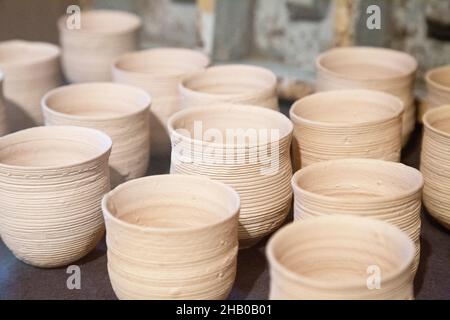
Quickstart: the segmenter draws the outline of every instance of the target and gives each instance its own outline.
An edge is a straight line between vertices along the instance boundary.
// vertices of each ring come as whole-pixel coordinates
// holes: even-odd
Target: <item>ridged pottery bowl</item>
[[[293,127],[288,118],[276,111],[255,106],[227,104],[190,108],[178,112],[169,119],[168,125],[172,140],[171,173],[206,176],[229,185],[239,193],[241,201],[241,209],[239,219],[239,239],[241,248],[250,247],[275,230],[283,223],[291,207],[292,191],[290,185],[292,173],[290,157],[290,145]]]
[[[8,133],[9,131],[9,125],[7,117],[6,110],[5,102],[3,94],[3,86],[4,76],[1,70],[0,71],[0,136],[2,136]]]
[[[425,100],[421,105],[419,112],[419,120],[421,121],[424,114],[430,109],[450,104],[450,65],[448,66],[441,67],[430,70],[426,73],[425,77],[427,93]]]
[[[317,162],[345,158],[371,158],[399,162],[401,151],[401,138],[403,106],[401,100],[392,95],[370,90],[337,90],[328,92],[320,92],[301,99],[294,103],[290,111],[290,117],[294,124],[294,142],[293,147],[295,168],[301,168]]]
[[[151,98],[144,90],[126,85],[111,83],[87,83],[64,86],[53,90],[46,94],[42,100],[42,107],[46,125],[69,125],[93,128],[102,131],[111,137],[113,144],[110,160],[111,174],[111,185],[115,186],[125,181],[144,176],[147,172],[150,156],[150,133],[148,117]]]
[[[68,81],[72,83],[102,81],[110,81],[112,77],[111,74],[111,67],[114,62],[120,55],[137,50],[138,46],[139,31],[141,27],[141,19],[136,15],[128,12],[112,10],[90,10],[81,13],[81,27],[77,29],[67,25],[68,17],[64,16],[59,19],[58,24],[60,41],[62,48],[62,63],[65,76]]]
[[[112,286],[119,299],[226,299],[235,280],[238,245],[237,232],[239,209],[239,196],[234,190],[227,186],[203,177],[197,177],[177,175],[162,175],[142,178],[122,184],[105,196],[102,203],[107,233],[106,239],[107,243],[108,271]]]
[[[424,177],[425,182],[423,194],[423,202],[429,213],[448,229],[450,229],[450,105],[434,108],[427,112],[424,117],[424,133],[423,137],[420,169]]]
[[[51,44],[39,42],[31,42],[19,40],[12,40],[10,41],[0,42],[0,68],[4,75],[4,79],[3,88],[6,101],[7,112],[11,131],[15,131],[43,124],[43,119],[40,107],[40,101],[43,95],[50,90],[61,85],[62,81],[60,66],[60,49],[56,46]]]
[[[382,91],[398,96],[403,102],[405,107],[405,111],[403,117],[403,130],[402,141],[404,146],[407,142],[411,133],[414,129],[416,120],[414,98],[414,85],[416,72],[418,64],[414,57],[402,52],[384,48],[364,47],[348,47],[346,48],[336,48],[325,52],[318,56],[316,61],[317,75],[317,80],[316,87],[317,91],[323,91],[343,89],[368,89]]]
[[[270,70],[260,67],[248,65],[224,65],[222,66],[215,66],[198,72],[184,79],[180,84],[181,104],[182,108],[187,108],[199,106],[204,106],[219,102],[254,105],[259,106],[279,111],[277,92],[277,78]]]
[[[28,264],[44,268],[63,266],[80,259],[92,250],[104,234],[104,226],[101,208],[101,199],[110,187],[109,180],[108,159],[112,143],[108,136],[96,130],[85,128],[65,126],[56,126],[52,127],[37,127],[17,132],[0,138],[0,234],[4,243],[17,258]]]
[[[332,216],[346,214],[383,220],[394,225],[409,235],[416,247],[416,252],[414,268],[414,273],[417,268],[420,258],[420,232],[421,222],[420,217],[423,180],[422,174],[418,170],[399,163],[370,159],[342,159],[317,163],[302,169],[293,176],[292,183],[294,194],[294,220],[301,220],[328,215]]]
[[[266,251],[270,267],[270,299],[305,300],[376,300],[394,300],[413,299],[413,275],[412,270],[415,248],[409,237],[397,228],[383,221],[349,216],[326,216],[289,224],[277,232],[269,241]]]
[[[143,88],[152,96],[151,121],[152,135],[151,139],[152,143],[152,152],[155,154],[168,154],[170,151],[170,140],[167,131],[167,121],[171,115],[180,109],[180,102],[178,90],[178,85],[183,78],[193,73],[206,67],[209,63],[209,58],[202,53],[194,50],[178,48],[159,48],[155,49],[150,49],[123,55],[115,63],[113,67],[113,78],[114,82],[124,83]]]

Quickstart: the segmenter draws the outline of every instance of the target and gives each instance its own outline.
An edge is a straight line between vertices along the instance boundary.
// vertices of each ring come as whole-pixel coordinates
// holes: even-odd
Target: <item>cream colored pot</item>
[[[71,125],[98,129],[109,135],[113,141],[113,145],[110,160],[112,187],[125,181],[146,175],[150,157],[150,132],[148,119],[151,98],[144,90],[126,85],[111,83],[87,83],[64,86],[53,90],[46,94],[42,101],[42,108],[46,125]]]
[[[108,271],[112,286],[119,299],[225,299],[231,290],[235,277],[238,246],[237,232],[239,209],[239,196],[234,190],[227,186],[202,177],[175,175],[161,175],[137,179],[121,185],[105,196],[102,203],[107,232]]]
[[[4,243],[18,259],[35,266],[46,268],[64,266],[79,259],[91,251],[102,237],[104,232],[104,226],[100,203],[103,196],[110,188],[109,179],[108,160],[112,143],[110,138],[99,131],[86,128],[66,126],[54,126],[52,127],[37,127],[17,132],[0,138],[0,234]]]
[[[446,66],[437,68],[431,70],[426,73],[425,77],[427,92],[425,99],[421,105],[419,112],[419,120],[421,121],[424,114],[430,109],[450,104],[450,66]]]
[[[309,300],[330,299],[334,300],[367,299],[396,300],[413,299],[413,275],[411,271],[413,263],[415,248],[409,237],[397,228],[385,222],[367,218],[361,218],[349,216],[326,216],[293,223],[282,228],[271,238],[266,248],[266,252],[270,266],[270,299]]]

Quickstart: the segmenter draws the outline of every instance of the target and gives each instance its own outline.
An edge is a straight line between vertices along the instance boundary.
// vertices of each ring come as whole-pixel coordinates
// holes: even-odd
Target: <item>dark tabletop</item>
[[[70,274],[66,274],[66,268],[46,269],[40,269],[25,264],[16,259],[0,240],[0,299],[116,299],[110,284],[106,266],[106,242],[102,240],[95,250],[79,261],[74,263],[80,267],[81,273],[81,289],[67,290],[66,282]],[[424,210],[422,215],[421,256],[420,266],[415,281],[415,291],[417,299],[450,299],[450,233],[434,221]],[[256,246],[239,252],[237,277],[229,299],[268,299],[269,278],[266,259],[264,253],[266,240]],[[418,125],[409,143],[403,151],[402,163],[418,168],[420,155],[421,127]],[[159,157],[152,156],[149,174],[168,173],[171,157],[167,154]],[[290,103],[282,103],[282,112],[287,114]],[[293,220],[291,215],[288,221]]]

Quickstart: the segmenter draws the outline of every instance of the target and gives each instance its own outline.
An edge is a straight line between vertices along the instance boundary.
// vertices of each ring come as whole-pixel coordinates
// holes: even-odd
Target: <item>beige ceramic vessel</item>
[[[215,66],[198,72],[184,79],[180,84],[181,104],[182,108],[187,108],[199,106],[204,106],[219,102],[230,103],[254,105],[263,107],[279,111],[277,92],[276,90],[277,84],[277,78],[270,70],[260,67],[248,65],[224,65],[222,66]]]
[[[424,117],[424,133],[423,137],[420,169],[424,177],[425,182],[423,194],[423,198],[424,204],[430,214],[434,217],[444,226],[450,230],[450,105],[434,108],[427,112]]]
[[[450,66],[446,66],[437,68],[431,70],[426,73],[425,77],[427,92],[425,99],[421,105],[419,112],[419,120],[421,121],[424,114],[430,109],[450,104]]]
[[[143,176],[146,174],[150,157],[150,133],[148,117],[151,98],[144,90],[126,85],[111,83],[87,83],[70,85],[55,89],[46,94],[42,101],[42,107],[46,125],[69,125],[93,128],[103,131],[111,137],[113,144],[110,160],[112,187],[125,181]]]
[[[250,247],[275,230],[283,223],[291,207],[292,192],[290,185],[292,171],[290,157],[290,145],[293,127],[288,118],[278,112],[255,106],[227,104],[190,108],[178,112],[169,119],[168,125],[172,140],[171,173],[205,176],[232,186],[239,194],[241,199],[241,210],[239,218],[239,239],[241,248]]]
[[[3,241],[17,258],[29,264],[40,267],[56,267],[66,265],[79,259],[91,251],[102,237],[104,232],[104,225],[100,205],[103,195],[110,189],[109,180],[108,159],[112,143],[109,137],[97,130],[67,126],[56,126],[52,127],[37,127],[17,132],[0,138],[0,215],[0,233]]]
[[[317,163],[302,169],[293,176],[292,183],[294,194],[294,220],[301,220],[328,215],[339,215],[346,214],[383,220],[394,225],[409,235],[416,247],[414,271],[416,270],[420,259],[420,232],[421,222],[420,217],[423,180],[422,174],[418,170],[399,163],[370,159],[342,159]]]
[[[170,150],[170,141],[167,131],[167,121],[171,115],[180,109],[180,102],[178,90],[178,85],[183,78],[193,73],[206,67],[209,63],[209,58],[200,52],[194,50],[178,48],[159,48],[155,49],[150,49],[123,55],[116,61],[113,67],[113,78],[114,82],[124,83],[143,88],[152,96],[151,124],[152,132],[152,149],[154,154],[167,154]]]
[[[67,25],[67,21],[68,17],[64,16],[59,19],[58,24],[60,41],[62,48],[62,63],[65,76],[68,81],[74,83],[100,81],[111,81],[111,67],[113,63],[120,55],[137,50],[138,46],[139,31],[142,25],[140,18],[136,15],[128,12],[111,10],[93,10],[81,12],[81,27],[77,29]]]
[[[235,280],[238,245],[237,232],[239,209],[239,195],[228,186],[203,177],[175,175],[162,175],[137,179],[121,185],[105,196],[102,203],[107,232],[108,271],[112,286],[119,299],[226,299]]]
[[[416,120],[414,98],[414,85],[416,72],[418,64],[414,57],[402,52],[384,48],[362,47],[349,47],[345,48],[335,48],[323,53],[316,59],[317,77],[316,90],[323,91],[343,89],[367,89],[383,91],[397,96],[404,102],[405,110],[403,117],[403,144],[406,144],[411,133],[414,129]]]
[[[60,49],[56,46],[51,44],[39,42],[32,42],[17,40],[0,42],[0,68],[4,75],[3,89],[11,131],[15,131],[43,124],[43,120],[40,105],[40,100],[45,93],[54,88],[62,84],[62,80],[60,68]]]
[[[411,271],[415,252],[414,245],[407,235],[395,227],[385,222],[372,219],[347,216],[327,216],[289,224],[277,232],[270,240],[267,246],[266,252],[270,266],[270,299],[307,300],[311,299],[354,300],[373,299],[392,300],[413,299],[413,275]]]
[[[6,112],[6,107],[4,98],[3,93],[3,84],[4,76],[1,70],[0,71],[0,137],[8,133],[9,131],[9,125]]]
[[[294,142],[293,147],[295,168],[300,168],[321,161],[345,158],[372,158],[399,162],[401,150],[401,133],[403,106],[401,100],[392,95],[370,90],[338,90],[327,92],[320,92],[301,99],[294,103],[290,111],[290,117],[294,124]]]

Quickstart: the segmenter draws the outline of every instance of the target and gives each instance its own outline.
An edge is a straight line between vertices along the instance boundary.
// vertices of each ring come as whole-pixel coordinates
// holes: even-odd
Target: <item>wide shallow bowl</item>
[[[399,162],[401,150],[401,133],[403,106],[401,100],[392,95],[377,91],[361,90],[340,90],[316,93],[301,99],[294,103],[290,111],[290,117],[294,124],[294,163],[296,168],[301,168],[320,161],[348,158],[372,158]]]
[[[300,300],[321,299],[381,299],[385,300],[396,299],[413,299],[413,278],[412,268],[415,250],[413,243],[408,236],[397,228],[385,222],[368,218],[363,218],[348,216],[326,216],[293,223],[282,228],[271,238],[266,248],[266,252],[270,267],[270,299],[296,299]]]
[[[215,66],[198,72],[184,79],[180,84],[181,104],[181,108],[187,108],[199,106],[204,106],[216,103],[224,102],[242,104],[254,105],[276,110],[279,110],[277,94],[276,90],[277,84],[277,78],[270,70],[260,67],[249,65],[223,65],[221,66]]]
[[[119,299],[226,299],[235,280],[238,245],[237,231],[239,210],[239,196],[232,188],[204,177],[198,177],[178,175],[162,175],[142,178],[124,183],[105,196],[102,202],[107,234],[108,271],[112,286]]]
[[[292,184],[294,195],[294,220],[301,220],[328,215],[332,216],[346,214],[383,220],[396,226],[410,236],[416,247],[414,273],[417,268],[420,258],[420,232],[421,222],[420,218],[423,181],[422,175],[418,170],[399,163],[370,159],[342,159],[317,163],[300,170],[292,177]]]
[[[430,214],[434,217],[444,226],[450,230],[450,105],[432,109],[426,113],[423,119],[424,123],[424,131],[421,156],[421,165],[420,169],[424,177],[425,183],[423,193],[423,198],[424,204]]]
[[[150,157],[150,133],[148,117],[151,99],[147,92],[141,89],[126,85],[113,83],[87,83],[64,86],[53,90],[46,94],[42,100],[42,107],[46,125],[71,125],[98,129],[109,135],[113,142],[113,146],[110,161],[112,187],[128,180],[141,177],[146,174]]]
[[[137,50],[139,33],[142,23],[140,18],[136,15],[128,12],[116,10],[92,10],[81,12],[80,20],[81,24],[78,28],[71,23],[72,16],[63,16],[58,20],[59,36],[62,49],[62,64],[64,73],[67,80],[74,83],[100,81],[111,81],[111,67],[114,62],[120,55]]]
[[[194,50],[178,48],[155,48],[126,54],[118,58],[113,65],[113,81],[139,87],[147,91],[152,97],[151,121],[152,135],[151,135],[153,154],[167,154],[170,150],[170,141],[167,131],[167,121],[170,116],[180,109],[180,102],[178,90],[178,86],[181,80],[193,73],[206,67],[209,63],[209,58],[202,53]]]
[[[15,131],[43,124],[43,119],[40,107],[40,101],[43,95],[50,90],[61,85],[62,81],[60,66],[60,50],[57,46],[48,43],[17,40],[9,40],[11,41],[0,42],[0,68],[4,75],[3,87],[7,113],[10,125],[10,130]]]
[[[290,144],[293,127],[288,118],[276,111],[255,106],[227,104],[190,108],[178,112],[169,119],[168,126],[172,141],[171,173],[206,176],[212,179],[223,182],[231,186],[239,193],[241,200],[241,210],[239,218],[239,239],[241,248],[250,247],[275,230],[283,223],[291,207],[292,192],[290,185],[292,171],[290,157]]]
[[[79,259],[91,251],[102,237],[104,232],[104,226],[100,204],[103,196],[110,188],[109,179],[108,160],[112,143],[108,136],[99,131],[86,128],[67,126],[54,126],[50,127],[37,127],[17,132],[0,138],[0,234],[4,242],[17,258],[29,264],[40,267],[56,267],[66,265]]]
[[[321,91],[348,89],[367,89],[383,91],[397,96],[403,101],[405,108],[403,119],[402,141],[404,146],[415,127],[416,120],[414,98],[414,85],[416,72],[418,65],[416,59],[410,55],[403,52],[385,48],[363,47],[348,47],[346,48],[335,48],[323,53],[316,58],[317,79],[316,90]]]

